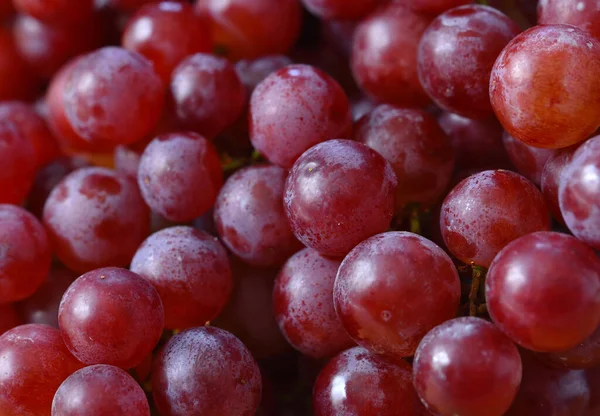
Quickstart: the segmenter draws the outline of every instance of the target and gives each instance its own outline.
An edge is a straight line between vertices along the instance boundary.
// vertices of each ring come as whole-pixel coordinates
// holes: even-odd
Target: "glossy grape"
[[[0,307],[0,335],[17,326],[21,325],[22,321],[14,306],[11,304],[2,304]]]
[[[131,270],[148,279],[154,286],[160,295],[165,311],[165,327],[172,329],[182,329],[202,325],[216,317],[228,302],[232,287],[231,269],[226,251],[219,241],[210,235],[189,227],[179,226],[164,229],[150,236],[139,248],[132,261]]]
[[[206,53],[211,51],[212,43],[208,26],[206,19],[194,12],[192,5],[169,1],[158,2],[141,7],[129,21],[123,35],[122,43],[125,48],[139,53],[151,61],[157,74],[161,77],[164,83],[168,84],[173,69],[185,58],[189,55],[202,52]]]
[[[465,317],[448,321],[436,327],[423,338],[416,353],[414,363],[414,378],[417,391],[426,406],[437,414],[445,416],[459,415],[464,416],[501,416],[508,410],[519,388],[522,376],[522,365],[518,350],[512,342],[491,323],[476,317]]]
[[[223,242],[234,254],[248,263],[259,266],[278,266],[282,264],[294,253],[302,247],[292,232],[284,211],[283,199],[284,187],[287,174],[286,170],[277,166],[257,165],[240,170],[233,174],[227,181],[219,194],[215,206],[214,217],[218,233]]]
[[[18,52],[15,43],[14,37],[11,31],[6,28],[0,28],[0,100],[25,100],[34,98],[39,86],[37,78]]]
[[[290,344],[305,355],[317,358],[330,357],[354,344],[346,332],[335,312],[333,301],[333,288],[338,269],[342,261],[322,257],[315,251],[311,249],[304,249],[290,258],[279,272],[273,292],[274,311],[279,327]]]
[[[105,47],[82,57],[74,65],[64,85],[63,105],[66,117],[76,134],[89,141],[110,142],[116,144],[126,144],[136,142],[148,134],[157,123],[161,114],[163,105],[163,84],[152,68],[152,64],[139,54],[121,48]]]
[[[387,232],[370,238],[359,244],[346,256],[339,269],[334,288],[334,302],[336,311],[349,335],[360,345],[374,352],[402,358],[412,356],[424,335],[434,327],[455,316],[460,301],[460,283],[456,268],[446,253],[432,242],[418,235],[405,232]]]
[[[554,148],[567,147],[586,139],[600,126],[600,115],[595,109],[600,106],[600,41],[577,28],[564,25],[535,26],[515,37],[500,54],[493,67],[490,82],[490,99],[497,117],[509,134],[515,138],[535,147]],[[576,65],[578,69],[575,73],[571,69]]]
[[[504,146],[513,165],[517,168],[518,172],[539,186],[541,183],[542,173],[546,163],[557,151],[553,149],[538,148],[530,146],[512,137],[508,133],[504,132],[503,137]]]
[[[143,361],[156,345],[162,333],[164,322],[164,310],[158,293],[148,281],[136,274],[125,269],[111,267],[94,270],[79,277],[65,293],[59,307],[59,327],[65,343],[69,349],[78,359],[86,364],[110,364],[126,369],[132,368]]]
[[[237,338],[225,331],[214,327],[201,327],[187,330],[171,338],[162,350],[154,364],[152,380],[152,390],[156,405],[162,416],[187,416],[191,414],[200,414],[204,416],[249,416],[254,414],[258,407],[261,396],[261,376],[258,366],[247,349]]]
[[[600,136],[596,136],[585,143],[575,151],[572,159],[565,168],[559,181],[559,203],[561,212],[570,231],[579,239],[596,249],[600,249]]]
[[[59,330],[45,325],[32,324],[17,327],[0,336],[0,413],[4,416],[25,416],[50,415],[52,400],[56,391],[64,380],[83,365],[72,356],[63,343]]]
[[[359,19],[368,15],[378,4],[383,3],[381,0],[302,0],[305,7],[312,13],[322,19],[327,20],[346,20]]]
[[[31,141],[26,138],[22,130],[14,123],[9,120],[0,119],[0,165],[2,168],[0,171],[0,203],[5,203],[18,204],[22,202],[31,187],[34,180],[36,165],[36,158],[35,149]]]
[[[433,116],[422,110],[416,109],[405,109],[382,104],[360,119],[354,129],[353,139],[374,149],[388,160],[394,169],[398,182],[396,194],[396,211],[400,213],[407,203],[416,203],[426,206],[436,203],[446,193],[454,167],[454,152],[450,141]]]
[[[72,374],[61,384],[53,400],[52,411],[52,416],[79,416],[83,414],[87,416],[122,415],[141,416],[150,416],[150,408],[145,393],[138,383],[126,372],[116,367],[107,365],[93,365],[80,370]]]
[[[600,6],[597,2],[589,0],[539,0],[537,7],[537,18],[538,24],[566,24],[576,26],[586,31],[596,38],[600,38]]]
[[[576,147],[576,146],[563,149],[558,151],[548,159],[543,168],[541,180],[541,187],[542,193],[546,201],[547,206],[553,217],[561,223],[566,224],[559,206],[559,184],[564,170],[572,160]]]
[[[417,71],[417,54],[418,42],[431,20],[428,15],[416,13],[400,2],[392,2],[381,7],[360,23],[355,32],[353,45],[351,65],[354,76],[361,89],[374,99],[387,103],[405,106],[420,106],[425,105],[430,101],[419,81]]]
[[[543,360],[555,366],[570,369],[583,369],[595,367],[600,365],[600,327],[598,327],[594,333],[577,345],[569,350],[545,354],[541,355]]]
[[[287,52],[298,38],[302,19],[302,10],[298,0],[280,0],[276,1],[268,0],[196,0],[196,11],[209,16],[212,35],[217,52],[233,60],[244,59],[254,59],[265,55],[283,53]]]
[[[516,173],[501,170],[480,172],[463,180],[448,194],[442,206],[440,224],[444,242],[452,254],[467,264],[472,262],[483,267],[488,267],[498,252],[509,243],[519,237],[537,231],[545,231],[550,229],[550,218],[542,195],[535,185]]]
[[[16,9],[20,12],[45,22],[59,23],[64,25],[66,23],[78,23],[90,17],[94,9],[94,0],[79,0],[75,1],[69,0],[13,0]]]
[[[521,346],[536,351],[562,351],[576,346],[592,334],[600,322],[600,262],[592,250],[572,236],[551,232],[539,232],[524,236],[507,245],[497,256],[490,267],[486,281],[486,295],[488,310],[493,320],[500,329]]]
[[[323,71],[309,65],[291,65],[271,74],[254,90],[250,103],[250,136],[253,146],[271,162],[289,169],[298,157],[309,148],[326,140],[338,138],[348,138],[352,122],[348,98],[337,82]]]
[[[323,368],[314,386],[313,399],[313,408],[315,416],[336,416],[340,415],[357,416],[415,416],[421,414],[421,406],[412,383],[412,373],[410,365],[403,361],[392,361],[384,357],[373,354],[360,347],[355,347],[343,352],[334,358]]]
[[[223,176],[219,156],[213,145],[200,135],[190,132],[165,134],[154,139],[147,147],[141,157],[137,178],[142,195],[152,210],[173,221],[189,221],[204,214],[213,206],[223,182]]]
[[[286,181],[284,200],[285,210],[293,232],[302,243],[324,255],[335,256],[343,256],[364,239],[386,230],[390,224],[394,210],[397,181],[391,165],[380,155],[373,150],[362,144],[347,140],[330,140],[313,147],[303,154],[295,163]],[[369,195],[368,199],[363,195]]]

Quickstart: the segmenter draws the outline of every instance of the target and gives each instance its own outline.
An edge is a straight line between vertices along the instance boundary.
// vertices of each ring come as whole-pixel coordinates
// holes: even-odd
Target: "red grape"
[[[595,416],[599,414],[600,410],[600,367],[596,367],[586,371],[586,377],[587,381],[590,391],[590,398],[589,405],[586,412],[584,412],[583,416]]]
[[[32,16],[37,19],[48,22],[65,24],[66,23],[79,23],[92,15],[94,8],[94,0],[13,0],[16,9],[21,13]]]
[[[567,24],[575,26],[588,32],[595,37],[600,39],[600,5],[594,0],[539,0],[537,8],[538,24]]]
[[[422,12],[434,14],[438,14],[454,8],[465,5],[471,2],[468,0],[410,0],[409,3],[414,10]]]
[[[327,20],[346,20],[359,19],[364,17],[372,11],[379,4],[383,2],[380,0],[302,0],[305,7],[312,13],[322,19]]]
[[[500,54],[492,70],[490,85],[490,99],[495,112],[499,120],[510,135],[528,145],[547,148],[560,148],[567,147],[586,139],[600,126],[600,114],[596,110],[600,105],[600,41],[577,28],[565,25],[535,26],[515,37]],[[578,71],[571,71],[576,66]]]
[[[115,168],[118,172],[127,176],[137,181],[139,166],[141,158],[141,154],[136,150],[124,145],[120,145],[115,148],[114,153],[114,162]]]
[[[58,313],[60,301],[68,288],[78,276],[75,273],[63,267],[55,266],[50,271],[45,281],[33,295],[15,305],[17,310],[22,318],[28,323],[43,324],[58,328]]]
[[[157,0],[101,0],[107,2],[111,6],[122,12],[132,12],[146,4],[155,2]]]
[[[62,382],[71,374],[81,368],[82,364],[71,355],[64,344],[59,330],[45,325],[32,324],[17,327],[0,336],[0,414],[7,416],[27,416],[50,415],[53,396]]]
[[[576,150],[571,160],[562,173],[559,183],[559,200],[561,212],[570,231],[579,239],[596,249],[600,249],[600,136],[596,136],[586,142]]]
[[[290,65],[268,76],[254,91],[250,103],[250,137],[255,148],[260,151],[269,161],[289,169],[298,157],[305,151],[318,143],[335,138],[346,138],[350,131],[352,122],[348,98],[338,83],[323,71],[309,65]]]
[[[274,313],[280,328],[286,338],[294,347],[305,355],[317,358],[329,357],[353,345],[352,341],[349,337],[336,314],[332,298],[335,279],[341,261],[322,257],[316,251],[307,248],[297,253],[288,260],[279,273],[273,292]]]
[[[39,86],[37,79],[31,70],[18,52],[15,44],[15,40],[11,31],[5,28],[0,28],[0,101],[9,100],[18,100],[34,98]]]
[[[187,330],[171,338],[162,350],[154,364],[152,379],[152,390],[156,405],[162,416],[186,416],[190,415],[217,416],[249,416],[255,413],[259,405],[261,397],[261,376],[259,368],[249,351],[237,338],[225,331],[212,327],[201,327]]]
[[[550,218],[542,195],[535,185],[516,173],[501,170],[480,172],[463,180],[448,194],[442,206],[440,222],[444,242],[452,254],[467,264],[473,262],[479,266],[488,267],[498,252],[509,243],[519,237],[537,231],[545,231],[550,229]]]
[[[543,360],[559,367],[570,369],[583,369],[595,367],[600,365],[600,325],[593,334],[574,347],[569,350],[545,354],[541,355]]]
[[[153,70],[150,62],[137,53],[115,47],[104,47],[77,60],[67,77],[64,87],[63,103],[66,117],[76,134],[91,142],[108,142],[116,144],[126,144],[135,142],[141,139],[155,127],[162,112],[164,91],[162,82]]]
[[[566,224],[559,206],[559,184],[564,170],[572,160],[575,151],[577,147],[573,146],[565,149],[561,149],[548,159],[543,168],[541,180],[541,189],[547,205],[553,217],[561,223]]]
[[[418,42],[431,20],[429,16],[414,12],[401,2],[392,2],[380,8],[360,23],[355,31],[351,63],[353,74],[361,89],[366,93],[377,100],[392,104],[407,106],[425,105],[430,101],[419,81],[417,71],[417,56]]]
[[[0,18],[1,20],[5,20],[9,18],[15,13],[15,9],[14,9],[12,0],[0,0]]]
[[[277,166],[261,165],[246,168],[235,172],[227,181],[219,194],[215,205],[214,218],[219,236],[228,248],[237,256],[249,264],[260,266],[277,266],[282,264],[294,253],[302,247],[292,232],[284,211],[283,200],[284,187],[287,174],[286,170]]]
[[[164,321],[163,307],[158,293],[148,281],[136,274],[125,269],[111,267],[94,270],[79,277],[65,293],[59,307],[59,327],[65,343],[69,349],[78,359],[86,364],[108,364],[127,369],[132,368],[141,363],[157,344],[162,333]]]
[[[541,182],[542,173],[546,163],[556,152],[557,150],[541,148],[530,146],[512,137],[508,133],[504,132],[503,137],[504,146],[512,163],[523,176],[540,186]]]
[[[486,296],[489,313],[496,325],[512,339],[520,345],[531,350],[545,352],[567,350],[582,342],[594,332],[600,322],[600,261],[589,247],[569,235],[551,232],[537,232],[522,237],[507,245],[496,257],[490,267],[486,281]]]
[[[419,343],[428,331],[445,321],[454,317],[458,309],[460,297],[460,283],[457,271],[452,261],[443,250],[430,241],[418,235],[404,232],[388,232],[370,238],[357,245],[345,258],[339,269],[334,288],[334,302],[336,311],[348,333],[358,344],[374,352],[397,357],[409,357],[413,355]]]
[[[470,118],[486,118],[493,114],[489,96],[489,82],[491,70],[497,57],[510,40],[520,32],[519,28],[510,18],[494,8],[477,4],[454,8],[437,17],[429,26],[420,40],[418,54],[418,68],[419,78],[424,89],[437,104],[444,109]]]
[[[197,0],[195,6],[197,11],[208,16],[210,20],[212,35],[215,42],[215,51],[232,59],[253,59],[270,54],[284,53],[289,50],[299,36],[302,17],[302,9],[298,0]]]
[[[208,54],[198,53],[183,60],[173,71],[170,87],[175,116],[180,124],[196,131],[211,139],[233,124],[243,111],[245,102],[245,90],[232,64],[225,59]]]
[[[149,230],[149,212],[134,181],[109,169],[101,168],[83,168],[73,172],[63,179],[52,191],[45,204],[43,218],[57,256],[66,266],[75,271],[85,272],[101,267],[117,265],[124,266],[128,264],[140,243],[147,237]]]
[[[313,408],[315,416],[337,416],[341,415],[356,416],[416,416],[421,414],[421,406],[412,383],[412,373],[410,365],[403,361],[390,361],[384,357],[373,354],[360,347],[356,347],[343,352],[335,357],[323,368],[314,386],[313,401]]]
[[[149,280],[159,293],[165,310],[165,327],[171,329],[182,329],[202,325],[216,317],[228,302],[232,287],[231,269],[226,251],[219,241],[208,234],[196,230],[190,227],[179,226],[164,229],[150,236],[139,248],[132,261],[131,270]]]
[[[23,131],[14,123],[7,119],[3,118],[0,122],[0,165],[2,168],[0,171],[0,203],[4,203],[19,204],[24,199],[32,185],[34,178],[36,166],[36,158],[35,149],[31,141],[26,138]]]
[[[359,120],[354,129],[353,139],[374,149],[388,160],[394,169],[398,180],[396,195],[396,211],[400,212],[407,203],[418,203],[426,206],[436,203],[446,193],[454,167],[454,153],[450,140],[440,127],[435,118],[423,110],[398,108],[388,105],[380,105]]]
[[[164,83],[168,84],[173,70],[186,56],[201,52],[211,52],[212,42],[205,18],[194,12],[193,5],[170,1],[163,1],[142,6],[129,21],[124,31],[122,41],[123,47],[141,54],[151,61],[157,74],[161,77]]]
[[[31,214],[18,206],[5,204],[0,204],[0,304],[24,299],[32,295],[42,284],[50,269],[51,255],[47,234],[41,223]]]
[[[126,372],[116,367],[107,365],[93,365],[77,371],[68,377],[61,385],[55,395],[52,406],[52,416],[80,416],[84,414],[88,416],[125,415],[136,416],[150,416],[150,408],[145,393],[138,383]]]
[[[247,92],[248,99],[256,87],[269,75],[293,63],[291,59],[284,55],[270,55],[258,58],[254,60],[244,60],[238,61],[235,65],[236,72]]]
[[[14,306],[11,304],[0,304],[0,335],[17,326],[21,325],[22,321]]]
[[[445,322],[432,330],[424,337],[417,350],[414,362],[414,381],[416,389],[425,405],[436,414],[447,416],[459,415],[464,416],[501,416],[508,410],[518,390],[522,375],[522,365],[518,350],[512,342],[501,333],[492,323],[475,317],[464,317]]]
[[[286,181],[284,199],[285,209],[293,232],[302,243],[324,255],[335,256],[343,256],[364,239],[384,231],[389,227],[394,211],[397,181],[391,165],[380,155],[363,144],[347,140],[330,140],[315,146],[304,153],[295,163]]]

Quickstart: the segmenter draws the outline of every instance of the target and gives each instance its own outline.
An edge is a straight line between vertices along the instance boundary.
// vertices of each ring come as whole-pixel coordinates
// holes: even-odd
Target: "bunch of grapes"
[[[600,3],[587,0],[399,0],[0,0],[0,416],[600,416]]]

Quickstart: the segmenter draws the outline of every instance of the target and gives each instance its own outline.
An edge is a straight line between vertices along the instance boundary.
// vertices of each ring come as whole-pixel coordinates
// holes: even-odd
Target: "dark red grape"
[[[39,86],[37,78],[18,52],[12,32],[6,28],[0,28],[0,100],[25,100],[34,98]]]
[[[474,317],[464,317],[448,321],[431,330],[422,340],[416,353],[414,361],[414,381],[417,391],[425,405],[436,414],[447,416],[459,415],[464,416],[501,416],[508,410],[519,388],[522,375],[522,365],[518,350],[514,344],[490,322]]]
[[[136,274],[125,269],[111,267],[94,270],[79,277],[65,293],[59,307],[59,325],[62,336],[68,348],[78,359],[86,364],[108,364],[127,369],[132,368],[141,363],[157,344],[162,333],[164,322],[164,310],[158,293],[148,281]]]
[[[541,355],[543,360],[558,367],[569,369],[583,369],[595,367],[600,365],[600,327],[598,327],[594,333],[579,344],[569,350],[545,354]]]
[[[132,261],[131,270],[149,280],[159,293],[165,310],[165,327],[171,329],[184,329],[196,326],[200,326],[216,317],[225,306],[232,290],[231,270],[226,250],[217,239],[204,232],[198,231],[190,227],[179,226],[164,229],[150,236],[139,248]]]
[[[468,264],[472,262],[480,266],[488,267],[498,252],[509,243],[519,237],[537,231],[545,231],[550,229],[550,218],[542,195],[535,185],[516,173],[502,170],[479,172],[463,180],[448,194],[442,206],[440,224],[444,241],[450,252],[460,260]]]
[[[143,197],[152,210],[173,221],[190,221],[204,214],[213,206],[223,182],[223,176],[219,156],[213,145],[203,137],[194,132],[165,134],[157,137],[147,146],[140,160],[137,179]]]
[[[46,231],[40,222],[31,214],[18,206],[6,204],[0,204],[0,304],[21,300],[30,296],[41,286],[49,271],[51,260],[51,252]]]
[[[0,19],[5,20],[9,18],[15,13],[15,9],[14,9],[12,0],[0,0]]]
[[[566,224],[559,206],[559,184],[564,170],[572,160],[575,151],[577,147],[573,146],[565,149],[561,149],[548,159],[543,168],[541,180],[541,189],[547,205],[553,217],[561,223]]]
[[[557,151],[553,149],[537,148],[526,144],[512,137],[505,131],[503,137],[504,146],[513,165],[517,168],[518,172],[539,186],[541,185],[541,181],[542,173],[546,163]]]
[[[322,19],[327,20],[348,20],[361,19],[370,13],[378,4],[383,3],[381,0],[302,0],[305,7],[312,13]]]
[[[348,98],[338,83],[323,71],[309,65],[291,65],[273,73],[257,86],[252,95],[250,103],[249,128],[252,145],[271,162],[289,169],[299,156],[310,147],[327,140],[338,138],[349,138],[352,122]]]
[[[380,105],[359,120],[354,129],[353,139],[374,149],[390,162],[396,174],[398,181],[396,196],[396,211],[400,213],[407,203],[416,203],[426,206],[432,205],[440,200],[446,192],[454,169],[454,153],[450,140],[440,127],[435,118],[423,110],[398,108],[388,105]]]
[[[299,35],[302,17],[302,9],[298,0],[229,0],[225,3],[221,0],[196,0],[196,10],[203,14],[207,14],[210,19],[211,29],[216,52],[233,60],[244,59],[254,59],[262,56],[287,52],[295,42]]]
[[[187,330],[171,338],[161,351],[154,364],[152,379],[152,390],[156,405],[162,416],[187,416],[193,414],[208,416],[249,416],[255,413],[259,405],[261,397],[261,376],[259,367],[246,347],[234,336],[223,330],[212,327],[201,327]]]
[[[419,81],[417,71],[417,52],[419,40],[432,19],[430,16],[414,12],[401,2],[393,2],[381,7],[360,23],[355,31],[351,65],[354,76],[360,87],[363,91],[378,101],[405,106],[423,106],[429,102],[429,98],[423,89]]]
[[[23,131],[14,123],[7,119],[0,119],[0,165],[2,168],[0,171],[0,203],[18,204],[22,202],[32,185],[34,180],[35,171],[38,166],[36,164],[36,152],[32,142],[25,137]]]
[[[271,55],[260,57],[254,60],[244,60],[238,61],[235,65],[235,70],[239,77],[247,92],[247,99],[254,90],[254,89],[269,75],[293,63],[291,59],[284,55]]]
[[[333,288],[337,272],[342,261],[322,257],[315,251],[311,249],[304,249],[290,258],[279,272],[273,292],[274,313],[282,332],[291,345],[305,355],[317,358],[330,357],[354,344],[346,332],[335,312],[333,301]]]
[[[569,235],[552,232],[537,232],[522,237],[507,245],[496,257],[490,267],[486,280],[486,299],[489,313],[496,325],[512,339],[523,347],[539,352],[561,351],[574,347],[583,341],[595,331],[600,321],[600,261],[589,247]]]
[[[145,393],[138,383],[126,372],[116,367],[108,365],[93,365],[77,371],[68,377],[61,385],[55,395],[52,406],[52,416],[80,416],[84,414],[88,416],[125,415],[136,416],[150,416],[150,408]]]
[[[76,271],[85,272],[97,268],[115,265],[124,266],[128,264],[140,243],[146,238],[149,232],[149,212],[134,181],[109,169],[101,168],[83,168],[73,172],[63,179],[52,191],[45,204],[43,218],[51,239],[56,256],[69,268]]]
[[[600,41],[577,28],[565,25],[535,26],[515,37],[505,48],[499,56],[492,70],[490,85],[490,99],[495,112],[499,120],[510,135],[528,145],[547,148],[561,148],[570,146],[588,138],[600,125],[600,114],[596,110],[600,105]],[[577,71],[572,71],[572,67],[578,67]]]
[[[74,358],[64,345],[59,330],[45,325],[32,324],[17,327],[0,336],[0,414],[7,416],[25,416],[50,415],[52,400],[56,391],[64,380],[74,372],[84,366]]]
[[[430,241],[418,235],[404,232],[387,232],[367,239],[354,248],[345,258],[339,269],[334,288],[334,302],[336,311],[349,335],[360,345],[376,353],[383,353],[394,357],[409,357],[413,355],[419,343],[428,331],[445,321],[454,317],[458,309],[460,297],[460,283],[457,271],[452,261],[443,250]]]
[[[562,172],[559,182],[559,202],[561,212],[570,231],[579,239],[596,249],[600,249],[600,136],[596,136],[586,142],[576,150],[571,160]]]
[[[11,304],[0,304],[0,335],[1,335],[9,330],[22,324],[22,320],[17,312],[16,308]]]
[[[343,256],[364,239],[384,231],[389,227],[394,211],[397,181],[391,165],[380,155],[363,144],[347,140],[330,140],[315,146],[304,153],[295,163],[286,181],[284,200],[286,212],[293,232],[302,243],[324,255],[335,256]]]
[[[144,5],[148,3],[152,3],[157,0],[99,0],[105,2],[109,5],[113,7],[122,12],[133,12]],[[180,0],[178,1],[184,1]]]
[[[438,14],[454,8],[465,5],[471,2],[468,0],[411,0],[407,3],[410,4],[414,10],[422,12],[434,14]]]
[[[155,71],[162,79],[164,83],[168,84],[172,72],[179,63],[189,55],[202,52],[211,52],[212,42],[208,26],[205,18],[194,12],[193,5],[170,1],[163,1],[142,6],[129,21],[124,31],[122,42],[124,48],[140,53],[153,63]]]
[[[313,408],[315,416],[337,416],[341,415],[356,416],[416,416],[422,414],[421,406],[412,383],[412,371],[410,365],[403,361],[392,361],[384,357],[373,354],[360,347],[356,347],[343,352],[335,357],[323,368],[314,386],[313,399]]]
[[[14,5],[17,10],[22,13],[33,17],[42,21],[65,24],[66,23],[78,23],[90,17],[94,10],[94,0],[78,0],[74,1],[70,0],[13,0]]]
[[[576,26],[586,31],[596,38],[600,38],[600,6],[595,0],[539,0],[537,8],[537,16],[538,24],[548,25],[551,24],[566,24]]]
[[[590,392],[590,398],[589,405],[586,412],[584,412],[583,416],[595,416],[599,414],[600,410],[600,367],[596,367],[586,371],[586,376],[587,382]]]
[[[249,264],[260,266],[278,266],[282,264],[294,253],[303,248],[292,232],[284,211],[283,199],[284,187],[287,174],[286,170],[277,166],[261,165],[246,168],[238,171],[229,178],[220,192],[215,205],[214,218],[219,236],[228,248],[237,256]]]
[[[91,142],[108,142],[116,144],[128,144],[140,140],[156,126],[162,111],[164,95],[163,84],[152,68],[152,64],[139,54],[118,47],[104,47],[77,60],[66,80],[64,87],[63,103],[66,117],[76,134]]]

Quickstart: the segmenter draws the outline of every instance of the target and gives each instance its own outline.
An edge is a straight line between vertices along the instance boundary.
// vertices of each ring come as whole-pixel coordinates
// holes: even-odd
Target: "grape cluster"
[[[594,0],[309,0],[0,0],[0,416],[600,416],[600,4]]]

